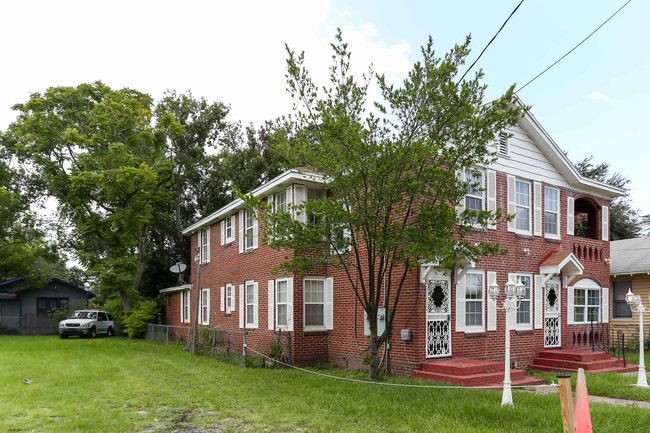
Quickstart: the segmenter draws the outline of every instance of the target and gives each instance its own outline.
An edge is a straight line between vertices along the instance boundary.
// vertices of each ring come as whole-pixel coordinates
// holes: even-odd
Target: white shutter
[[[507,175],[507,212],[509,216],[516,214],[516,186],[515,177],[511,175]],[[507,222],[507,230],[513,233],[516,229],[516,222],[514,218],[513,218]]]
[[[254,249],[258,248],[258,221],[256,212],[254,210],[250,210],[250,212],[253,212],[253,244],[252,248]]]
[[[209,225],[206,229],[206,234],[207,242],[206,244],[207,248],[205,264],[210,262],[211,250],[210,244],[211,236],[210,231],[210,227]]]
[[[183,291],[181,292],[179,292],[180,306],[180,322],[182,323],[186,322],[185,321],[184,305],[185,293],[187,292]]]
[[[244,285],[240,283],[239,288],[239,326],[240,328],[244,328],[244,312],[245,308],[244,301]]]
[[[540,182],[533,182],[533,192],[534,196],[533,198],[534,216],[533,220],[534,234],[536,236],[542,236],[542,186]]]
[[[509,318],[507,319],[510,327],[510,329],[514,329],[517,322],[516,311],[517,310],[513,309],[512,310],[508,312],[506,310],[506,314],[509,314]],[[511,281],[516,284],[517,282],[517,278],[515,273],[509,273],[508,276],[508,281]],[[505,285],[504,287],[504,293],[505,291]]]
[[[290,211],[290,208],[293,203],[293,185],[289,185],[286,190],[285,197],[286,209]]]
[[[244,249],[244,211],[240,209],[239,214],[239,219],[238,217],[239,223],[239,253],[243,253]]]
[[[270,194],[267,199],[267,203],[269,207],[269,212],[274,212],[273,204],[274,202],[274,194]]]
[[[207,325],[209,326],[210,306],[210,289],[209,289],[202,291],[202,295],[206,298],[202,300],[201,312],[202,316],[203,316],[203,305],[204,303],[206,307],[205,311],[205,315],[206,317],[202,317],[202,324]]]
[[[253,285],[253,301],[254,305],[253,310],[253,323],[252,327],[256,329],[259,327],[259,293],[258,282],[254,282]]]
[[[497,301],[491,299],[489,295],[485,298],[487,298],[487,331],[493,331],[497,329]],[[487,272],[487,289],[489,294],[489,289],[490,285],[497,281],[497,272]]]
[[[287,279],[287,331],[291,333],[294,329],[293,320],[293,277]]]
[[[572,197],[567,197],[567,234],[570,235],[574,235],[574,198]]]
[[[465,197],[463,197],[457,205],[456,208],[457,208],[457,212],[459,216],[462,214],[465,209]],[[464,182],[465,180],[465,171],[463,170],[458,170],[456,174],[457,178],[460,182]]]
[[[275,330],[274,322],[275,324],[275,319],[274,314],[275,316],[274,302],[275,280],[269,280],[268,283],[268,330]]]
[[[602,217],[602,240],[604,241],[608,241],[609,239],[609,210],[608,206],[602,206],[602,211],[601,209]]]
[[[294,206],[299,206],[303,205],[306,200],[307,191],[305,186],[296,184],[294,187]],[[306,214],[303,208],[302,210],[295,210],[293,215],[296,220],[304,223],[307,221]]]
[[[601,297],[602,301],[601,305],[602,319],[602,323],[609,323],[609,288],[602,288],[601,291]]]
[[[486,170],[487,186],[486,185],[487,205],[487,210],[491,212],[497,212],[497,197],[496,176],[496,172],[493,170]],[[488,224],[488,229],[497,229],[497,222],[495,221]]]
[[[225,287],[220,287],[220,311],[225,311]]]
[[[334,317],[333,312],[333,278],[330,277],[325,279],[325,328],[328,330],[332,330]]]
[[[543,329],[543,294],[542,279],[541,275],[534,275],[534,329]]]
[[[220,244],[223,245],[225,244],[225,229],[226,223],[225,225],[225,220],[222,220],[220,223]]]
[[[574,314],[574,288],[573,286],[569,286],[568,288],[567,286],[567,324],[573,324],[575,323]]]
[[[465,279],[464,277],[461,279],[456,281],[456,332],[463,332],[465,329]]]

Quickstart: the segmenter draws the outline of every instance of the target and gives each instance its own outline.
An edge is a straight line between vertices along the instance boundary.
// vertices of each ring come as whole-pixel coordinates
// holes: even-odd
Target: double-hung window
[[[274,193],[273,202],[273,208],[274,212],[285,212],[287,209],[287,190],[285,189],[275,194]]]
[[[485,210],[484,187],[484,174],[482,171],[470,170],[466,170],[465,175],[465,180],[470,184],[470,188],[465,198],[465,208],[474,211],[479,212]]]
[[[180,291],[181,303],[181,323],[190,323],[190,290]]]
[[[210,227],[199,230],[199,237],[200,259],[200,263],[208,263],[210,260]]]
[[[517,179],[515,182],[515,188],[516,224],[516,231],[528,234],[531,234],[531,183]]]
[[[544,189],[544,226],[545,236],[549,238],[560,238],[560,208],[559,204],[560,196],[559,190],[554,188],[546,187]]]
[[[225,289],[225,311],[227,315],[233,311],[234,311],[235,302],[234,300],[235,286],[231,284],[226,284]]]
[[[625,296],[628,291],[632,289],[632,280],[625,280],[623,281],[615,281],[613,284],[613,302],[614,300],[613,317],[616,318],[632,318],[632,312],[630,307],[625,300]]]
[[[255,248],[255,233],[257,225],[257,220],[255,216],[254,211],[250,209],[246,209],[244,212],[244,232],[245,240],[244,238],[245,246],[245,250],[249,250]]]
[[[325,280],[321,278],[320,279],[312,278],[306,278],[304,281],[304,321],[305,329],[312,328],[325,328]]]
[[[201,308],[200,312],[201,316],[201,325],[209,325],[209,317],[210,295],[210,288],[205,288],[201,290],[201,297],[200,304]]]
[[[256,328],[258,323],[257,318],[258,311],[257,298],[257,283],[254,281],[247,281],[245,287],[245,297],[246,327],[251,327]]]
[[[531,275],[523,274],[517,274],[515,283],[520,282],[525,286],[525,293],[519,304],[516,314],[516,323],[519,328],[527,329],[532,327],[532,315],[531,288],[532,279]]]
[[[275,284],[276,292],[276,325],[278,329],[282,329],[287,328],[288,324],[288,281],[285,279],[278,279]]]
[[[600,290],[595,288],[584,288],[574,287],[574,321],[577,323],[581,323],[600,322]]]
[[[477,272],[469,271],[465,276],[465,321],[466,331],[479,330],[484,330],[484,299],[485,289],[483,272]]]
[[[224,224],[225,228],[225,242],[228,243],[233,242],[235,239],[234,223],[235,217],[233,216],[235,215],[231,216],[226,219]]]

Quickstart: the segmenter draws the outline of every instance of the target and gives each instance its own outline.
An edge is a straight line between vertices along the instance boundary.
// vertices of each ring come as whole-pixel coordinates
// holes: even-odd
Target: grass
[[[432,389],[371,385],[335,380],[290,369],[246,369],[204,357],[193,357],[179,347],[161,345],[147,341],[112,338],[60,340],[56,337],[28,337],[2,336],[0,340],[0,432],[108,432],[165,433],[189,431],[193,428],[211,432],[501,432],[562,432],[558,394],[541,395],[514,390],[515,407],[500,407],[501,394],[500,390]],[[591,409],[594,431],[603,432],[639,431],[639,426],[650,426],[650,409],[593,404]],[[599,379],[590,375],[587,380],[589,390],[603,388],[614,394],[618,392],[639,392],[639,398],[647,401],[650,390],[631,389],[627,384],[636,382],[631,376],[623,376],[625,380]],[[328,374],[364,379],[365,373],[328,370]],[[389,383],[416,384],[425,383],[406,378],[390,378]],[[32,379],[32,385],[22,383],[22,377]]]

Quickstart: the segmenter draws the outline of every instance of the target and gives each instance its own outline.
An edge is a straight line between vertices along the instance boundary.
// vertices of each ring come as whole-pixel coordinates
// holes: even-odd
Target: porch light
[[[645,308],[641,301],[640,295],[635,295],[630,288],[625,296],[625,300],[633,312],[637,312],[639,315],[639,359],[638,374],[636,386],[647,388],[648,386],[646,374],[645,370],[644,353],[643,316],[645,312]]]
[[[506,297],[501,306],[497,305],[497,308],[505,311],[505,346],[504,375],[502,401],[503,406],[508,405],[512,406],[513,402],[511,388],[510,341],[510,324],[509,320],[512,311],[516,311],[519,307],[522,299],[525,295],[525,287],[520,280],[516,284],[510,280],[505,285]],[[500,292],[498,285],[495,280],[488,288],[488,293],[491,300],[496,301]]]

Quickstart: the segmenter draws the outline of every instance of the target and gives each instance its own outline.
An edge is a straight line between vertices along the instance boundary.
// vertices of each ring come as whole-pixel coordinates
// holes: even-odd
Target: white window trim
[[[531,182],[523,179],[516,178],[514,184],[515,189],[514,193],[515,199],[515,215],[516,215],[517,208],[528,208],[528,229],[521,229],[517,228],[517,220],[515,216],[515,232],[515,233],[519,234],[528,235],[532,235],[532,222],[533,218],[532,211],[533,213],[532,204],[532,186]],[[526,207],[526,205],[518,204],[516,198],[517,192],[516,188],[518,183],[524,183],[528,185],[528,203]]]
[[[544,234],[545,238],[552,239],[561,239],[561,208],[560,189],[558,188],[548,186],[544,186],[544,195],[543,224]],[[547,211],[546,204],[547,190],[553,190],[557,192],[557,211]],[[557,226],[557,234],[548,233],[546,230],[546,213],[548,212],[556,214]]]
[[[224,226],[225,233],[224,238],[225,236],[225,244],[229,244],[235,241],[236,236],[235,235],[235,215],[231,215],[230,217],[226,218]],[[230,224],[230,236],[228,236],[228,224]]]
[[[599,301],[597,314],[598,320],[594,322],[597,323],[602,320],[604,303],[602,297],[604,289],[606,291],[608,297],[608,289],[606,288],[599,287],[589,284],[580,284],[585,280],[583,280],[577,284],[579,285],[574,286],[570,289],[572,292],[573,306],[573,319],[572,323],[577,324],[588,324],[592,322],[588,320],[589,301],[588,294],[588,290],[598,290],[598,299]],[[576,304],[576,297],[575,293],[578,291],[585,291],[585,303],[580,305]],[[584,310],[584,320],[578,321],[575,314],[576,308],[580,308]]]
[[[180,291],[180,317],[182,323],[190,323],[191,310],[190,297],[190,290]]]
[[[200,323],[203,325],[209,325],[210,311],[210,289],[208,288],[201,289],[200,310]]]
[[[466,273],[464,277],[464,292],[463,294],[465,306],[464,310],[465,320],[464,333],[470,333],[485,332],[486,328],[486,285],[485,272],[481,270],[471,270]],[[467,306],[468,302],[472,302],[479,301],[479,299],[467,299],[467,276],[471,274],[481,275],[481,290],[481,326],[473,326],[467,325]]]
[[[242,223],[243,227],[243,252],[251,251],[258,248],[258,220],[255,214],[255,211],[251,209],[244,209],[242,213],[243,219]],[[251,226],[248,225],[249,215],[251,220]],[[249,246],[249,238],[251,244]]]
[[[524,299],[529,302],[530,308],[529,307],[530,315],[530,323],[517,323],[518,309],[513,315],[512,329],[519,330],[533,330],[534,316],[535,313],[534,308],[534,275],[531,273],[515,273],[514,276],[514,282],[517,283],[520,277],[528,277],[530,284],[529,291],[530,297]]]
[[[225,285],[225,314],[231,314],[235,309],[235,286],[229,283]]]
[[[290,306],[289,297],[289,279],[287,278],[275,279],[275,322],[276,326],[274,327],[278,330],[288,330],[289,326],[290,319],[289,304]],[[278,306],[283,304],[286,305],[287,311],[287,321],[286,325],[280,325],[278,319],[278,314],[279,310]],[[278,302],[278,289],[279,283],[283,283],[282,282],[286,283],[286,301],[283,303]]]
[[[333,329],[333,278],[317,277],[305,277],[303,280],[303,329],[305,332],[324,331]],[[314,325],[306,326],[306,305],[309,305],[306,301],[305,291],[306,281],[322,281],[323,285],[323,325]],[[321,304],[319,303],[308,303],[311,304]]]
[[[210,227],[206,227],[206,228],[199,230],[199,235],[198,239],[200,254],[200,263],[210,263]]]
[[[245,325],[247,329],[258,329],[258,322],[259,314],[258,307],[259,303],[258,294],[258,283],[253,280],[249,280],[245,282],[244,289],[244,293]],[[248,309],[249,305],[253,307],[253,318],[249,317],[248,313]],[[252,290],[252,302],[249,302],[249,290]]]

